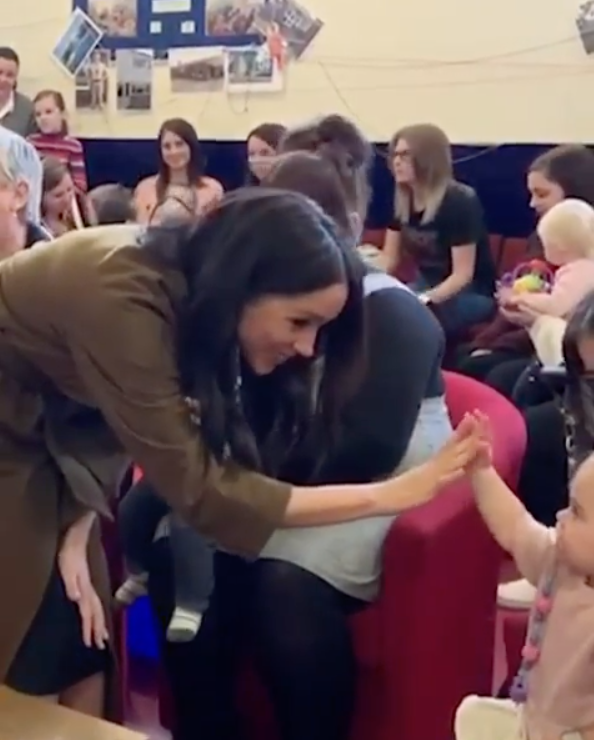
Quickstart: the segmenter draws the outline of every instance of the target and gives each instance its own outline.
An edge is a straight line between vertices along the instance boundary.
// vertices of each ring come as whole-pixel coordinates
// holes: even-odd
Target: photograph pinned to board
[[[586,53],[590,55],[594,53],[594,0],[588,0],[588,2],[582,3],[579,8],[576,18],[576,23],[582,44]]]
[[[152,0],[151,5],[151,10],[153,14],[182,13],[188,13],[192,11],[192,0]]]
[[[274,93],[282,91],[284,81],[283,72],[273,60],[266,45],[257,46],[253,45],[245,47],[227,48],[225,60],[225,89],[228,94],[241,93]]]
[[[135,37],[138,33],[138,0],[88,0],[88,14],[107,37]]]
[[[181,94],[188,93],[220,91],[224,88],[226,55],[224,47],[197,47],[195,48],[178,48],[169,50],[169,68],[172,93]]]
[[[265,3],[265,0],[205,0],[205,31],[208,36],[223,36],[227,37],[238,36],[255,35],[259,33],[256,24],[257,13]]]
[[[272,0],[261,4],[257,10],[254,23],[259,33],[264,36],[269,44],[274,43],[278,49],[280,37],[283,41],[290,58],[298,60],[310,45],[323,27],[323,21],[316,17],[304,6],[294,0]]]
[[[51,53],[52,57],[66,73],[74,77],[100,42],[103,34],[100,28],[81,10],[77,8],[72,13],[65,30],[58,40]]]
[[[107,108],[109,100],[109,67],[112,57],[112,51],[96,47],[85,62],[79,69],[75,77],[75,106],[77,110],[82,111],[98,112],[103,111]]]
[[[116,106],[119,111],[138,112],[145,112],[151,110],[153,101],[153,51],[148,49],[118,49],[116,53]]]

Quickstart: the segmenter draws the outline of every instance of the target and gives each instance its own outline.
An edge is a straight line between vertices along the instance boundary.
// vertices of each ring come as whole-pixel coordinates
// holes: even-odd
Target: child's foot
[[[203,617],[202,613],[189,611],[179,607],[176,607],[167,630],[167,640],[173,642],[189,642],[193,640],[200,628]]]
[[[521,610],[530,609],[536,596],[536,590],[525,578],[500,585],[497,592],[497,602],[498,606],[509,609]]]
[[[115,601],[122,605],[127,606],[133,604],[136,599],[147,594],[148,574],[144,573],[139,575],[129,576],[125,581],[117,590],[115,594]]]

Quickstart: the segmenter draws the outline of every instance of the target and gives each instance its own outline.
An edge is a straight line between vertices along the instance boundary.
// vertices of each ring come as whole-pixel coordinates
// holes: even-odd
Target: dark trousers
[[[173,740],[240,740],[243,736],[233,701],[236,667],[246,641],[272,701],[282,740],[348,740],[355,695],[355,662],[348,621],[348,614],[363,607],[362,603],[342,594],[316,576],[290,563],[272,560],[261,560],[249,563],[238,557],[218,552],[215,556],[215,588],[200,630],[192,642],[181,644],[163,642],[164,659],[174,701],[176,719]],[[174,600],[171,555],[168,542],[162,539],[153,546],[149,582],[151,599],[162,630],[168,624]]]
[[[519,483],[519,495],[529,512],[539,521],[548,526],[555,526],[557,512],[568,505],[568,469],[565,439],[565,427],[563,417],[556,402],[550,401],[527,409],[524,413],[527,431],[527,447]]]
[[[118,520],[121,542],[128,567],[131,573],[147,572],[149,568],[154,536],[160,521],[169,514],[169,536],[172,559],[175,606],[183,608],[189,611],[203,613],[208,606],[214,583],[213,562],[213,548],[201,535],[172,513],[165,501],[158,496],[148,482],[140,479],[126,494],[119,505]]]
[[[472,356],[468,355],[459,358],[456,367],[458,372],[481,381],[493,388],[520,408],[524,409],[551,400],[553,395],[549,386],[539,378],[537,373],[529,373],[530,369],[535,363],[534,357],[524,355],[509,350],[497,350],[490,353]]]

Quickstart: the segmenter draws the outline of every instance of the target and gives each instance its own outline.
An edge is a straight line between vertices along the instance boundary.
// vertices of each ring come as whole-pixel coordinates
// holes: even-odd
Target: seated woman
[[[500,312],[492,323],[460,354],[456,367],[457,371],[483,381],[509,398],[518,379],[533,359],[532,344],[525,329],[509,321]],[[527,186],[530,196],[530,205],[539,219],[565,198],[576,198],[594,206],[594,154],[588,147],[573,144],[559,146],[549,150],[535,159],[530,166],[527,175]],[[542,257],[542,246],[535,232],[530,239],[529,257]]]
[[[381,548],[394,517],[378,517],[360,526],[303,528],[274,533],[253,563],[218,552],[214,556],[214,589],[196,638],[183,645],[166,644],[164,653],[176,710],[175,740],[199,736],[205,740],[241,737],[233,704],[232,683],[243,640],[248,639],[271,698],[283,740],[345,740],[349,734],[355,695],[356,668],[348,617],[378,597],[381,572]],[[444,349],[443,331],[429,310],[403,285],[380,271],[366,269],[365,281],[369,355],[363,384],[341,415],[336,444],[316,435],[304,446],[295,441],[290,454],[279,466],[278,449],[270,445],[271,421],[262,381],[249,372],[243,374],[244,410],[265,464],[274,466],[285,480],[333,483],[356,481],[365,484],[401,471],[427,458],[444,443],[451,431],[440,367]],[[299,190],[317,200],[333,216],[354,249],[360,237],[369,192],[367,173],[371,158],[371,147],[353,124],[338,116],[329,116],[288,132],[280,147],[280,156],[265,184]],[[150,561],[149,591],[164,631],[174,608],[174,581],[168,540],[162,539],[154,544]],[[320,344],[316,351],[318,372],[324,369],[331,346]]]
[[[56,237],[64,234],[72,230],[83,228],[92,222],[85,195],[76,191],[68,165],[60,160],[52,157],[45,157],[42,162],[43,172],[43,184],[41,209],[42,217],[42,225],[52,237]]]
[[[282,124],[266,122],[259,125],[250,131],[247,137],[247,157],[248,165],[247,184],[258,185],[268,173],[276,155],[281,140],[286,131],[286,127]]]
[[[143,179],[137,186],[134,194],[137,216],[139,223],[150,223],[154,212],[167,197],[174,197],[184,202],[188,210],[197,216],[212,207],[220,200],[223,194],[223,187],[218,181],[205,175],[205,159],[194,127],[184,119],[175,118],[164,121],[158,134],[159,156],[159,170],[156,175]]]
[[[387,230],[384,248],[388,270],[394,273],[402,256],[410,257],[418,271],[419,276],[413,287],[426,303],[430,303],[448,335],[458,336],[474,325],[489,320],[494,314],[495,271],[481,204],[473,189],[455,180],[453,174],[450,143],[442,130],[430,123],[404,127],[393,136],[389,149],[389,163],[396,181],[395,216]]]

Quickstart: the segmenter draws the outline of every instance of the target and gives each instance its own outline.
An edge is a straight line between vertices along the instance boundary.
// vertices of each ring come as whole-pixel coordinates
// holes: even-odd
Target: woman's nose
[[[308,358],[312,357],[315,353],[316,335],[316,331],[309,331],[302,334],[295,344],[295,350],[297,354],[303,357]]]

